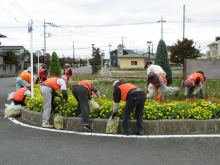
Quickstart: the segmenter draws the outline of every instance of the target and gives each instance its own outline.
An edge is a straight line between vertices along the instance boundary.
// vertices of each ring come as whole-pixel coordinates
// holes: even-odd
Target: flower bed
[[[147,120],[168,119],[196,119],[200,120],[207,119],[220,119],[220,102],[218,98],[209,98],[207,99],[187,99],[180,101],[171,102],[157,103],[152,100],[146,100],[143,115],[143,119]],[[70,89],[68,89],[68,101],[63,101],[58,97],[55,98],[54,104],[56,108],[54,113],[58,113],[64,116],[77,116],[77,106],[78,104]],[[110,117],[112,110],[114,102],[111,98],[106,98],[98,99],[94,96],[94,100],[98,103],[101,109],[94,111],[89,111],[89,118],[102,118],[106,119]],[[26,100],[27,105],[25,106],[30,110],[39,112],[43,112],[44,101],[39,89],[40,85],[36,85],[34,92],[34,98],[27,97]],[[118,108],[118,112],[115,118],[119,117],[121,119],[123,118],[123,114],[122,109],[125,105],[125,102],[121,101]],[[130,119],[135,119],[135,111],[130,115]],[[60,92],[62,91],[57,91]]]

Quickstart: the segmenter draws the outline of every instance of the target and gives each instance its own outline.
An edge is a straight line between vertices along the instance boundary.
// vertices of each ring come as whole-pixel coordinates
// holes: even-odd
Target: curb
[[[145,120],[143,121],[144,129],[144,135],[158,135],[191,134],[220,134],[220,119],[199,120],[191,119],[164,119],[162,120]],[[22,105],[21,110],[20,118],[31,123],[36,124],[42,125],[42,113],[29,110],[25,107],[23,106]],[[82,131],[82,118],[80,117],[63,117],[64,121],[64,130],[81,131]],[[94,133],[105,133],[108,120],[109,119],[89,119],[90,125]],[[130,128],[131,134],[136,134],[137,130],[136,125],[136,120],[130,120],[129,124]],[[122,124],[122,120],[119,120],[119,125],[118,134],[123,134]],[[54,116],[51,116],[49,122],[50,120],[50,124],[54,124]]]

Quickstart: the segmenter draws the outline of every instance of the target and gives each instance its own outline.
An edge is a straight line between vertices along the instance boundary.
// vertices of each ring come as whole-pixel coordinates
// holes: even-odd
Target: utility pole
[[[45,18],[44,21],[44,58],[46,54],[46,38],[49,38],[50,36],[50,34],[48,33],[46,33],[46,24],[47,24],[53,27],[61,27],[59,26],[58,26],[50,22],[45,22]],[[48,37],[46,37],[46,34],[48,34]],[[43,60],[44,62],[44,59]]]
[[[183,5],[183,41],[185,37],[185,5]]]
[[[165,21],[163,21],[163,17],[161,15],[161,20],[157,22],[161,22],[161,38],[163,41],[163,22],[167,22]]]
[[[111,53],[110,55],[111,47],[112,46],[109,42],[109,51],[110,63],[110,69],[111,67]]]
[[[74,40],[73,42],[73,61],[75,59],[75,55],[74,48]]]
[[[127,37],[123,37],[122,35],[122,57],[123,55],[123,39]]]

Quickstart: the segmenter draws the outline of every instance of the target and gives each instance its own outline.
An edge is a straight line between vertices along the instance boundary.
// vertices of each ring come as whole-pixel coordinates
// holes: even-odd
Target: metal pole
[[[111,54],[110,53],[112,44],[111,46],[109,42],[109,51],[110,63],[110,69],[111,67]]]
[[[33,99],[34,95],[34,91],[33,84],[34,86],[33,81],[33,30],[31,30],[30,35],[30,46],[31,60],[31,96]],[[31,18],[31,20],[31,25],[33,22]]]
[[[46,31],[45,18],[44,20],[44,56],[45,58],[46,50]],[[43,64],[44,62],[44,57],[43,59]]]
[[[183,7],[183,40],[185,37],[185,4]]]
[[[161,15],[161,38],[163,41],[163,17]]]

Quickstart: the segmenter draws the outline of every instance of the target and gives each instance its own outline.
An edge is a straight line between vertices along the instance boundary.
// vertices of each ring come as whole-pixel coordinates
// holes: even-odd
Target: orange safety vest
[[[23,87],[19,89],[14,95],[12,99],[16,101],[23,101],[24,97],[25,97],[24,94],[25,91],[30,90],[24,87]]]
[[[39,73],[43,70],[45,69],[41,68],[39,69]]]
[[[187,79],[192,79],[194,83],[194,86],[198,86],[200,84],[196,84],[196,81],[197,77],[200,77],[200,80],[202,84],[204,81],[204,75],[200,73],[196,73],[198,72],[194,73],[188,76]]]
[[[31,84],[31,74],[27,74],[26,73],[22,74],[19,75],[17,76],[22,78],[30,84]],[[35,88],[35,84],[33,87]]]
[[[43,82],[42,84],[43,86],[47,86],[51,88],[55,91],[59,89],[61,86],[58,85],[56,81],[61,78],[55,77],[51,78],[50,78]]]
[[[91,95],[92,91],[91,92],[92,87],[92,83],[88,81],[82,81],[78,83],[77,84],[85,86],[88,90],[89,91],[89,95]]]
[[[125,101],[126,102],[127,95],[130,90],[136,88],[140,88],[134,85],[129,83],[124,83],[126,84],[122,84],[116,87],[119,87],[121,91],[121,100]]]
[[[159,73],[154,73],[158,75],[158,79],[160,75],[161,76],[163,77],[163,82],[166,83],[167,81],[166,77]],[[158,80],[157,81],[156,83],[150,83],[154,86],[160,86],[160,84]]]
[[[64,70],[64,74],[67,74],[68,74],[68,75],[66,75],[68,79],[69,78],[73,76],[71,74],[70,76],[69,73],[70,69],[69,67],[68,69],[66,69]]]
[[[46,78],[47,76],[48,75],[43,73],[44,69],[40,70],[42,71],[40,75],[41,78]],[[39,73],[40,73],[40,72],[39,71]]]

